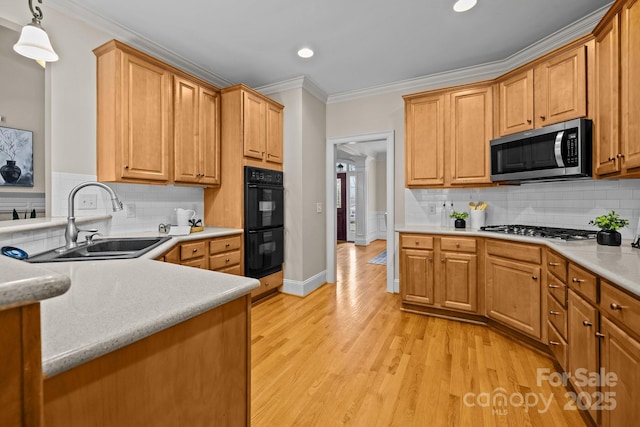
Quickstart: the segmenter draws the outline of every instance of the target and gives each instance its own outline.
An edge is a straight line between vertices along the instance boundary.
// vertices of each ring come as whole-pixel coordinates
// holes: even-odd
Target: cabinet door
[[[601,391],[604,397],[601,424],[604,427],[627,426],[636,425],[640,417],[640,365],[640,343],[625,333],[606,318],[602,316],[601,332],[604,336],[601,341],[600,352],[601,356],[601,365],[605,375],[615,374],[617,378],[615,382],[610,381],[608,377],[604,377]],[[615,402],[615,409],[607,410],[607,404]]]
[[[533,129],[533,104],[534,88],[533,83],[534,75],[533,68],[499,82],[498,84],[499,102],[499,134],[502,136],[526,130]]]
[[[406,143],[405,147],[406,165],[406,186],[444,185],[444,96],[438,95],[408,100],[405,104],[405,115]]]
[[[201,87],[199,93],[199,162],[200,183],[213,185],[220,184],[220,97],[217,92]]]
[[[621,46],[622,98],[622,141],[623,167],[625,171],[638,172],[640,167],[640,113],[640,86],[637,82],[640,78],[640,2],[636,0],[629,0],[623,9],[622,14],[622,26],[621,30],[622,42]]]
[[[595,44],[595,94],[596,98],[594,120],[593,139],[595,158],[594,162],[595,174],[600,175],[614,173],[620,170],[619,163],[616,157],[619,152],[620,123],[619,118],[619,39],[619,18],[617,15],[602,32],[596,35]]]
[[[263,160],[266,147],[266,103],[258,97],[243,91],[244,114],[243,121],[244,136],[243,149],[244,156]]]
[[[441,258],[441,274],[438,286],[442,286],[442,306],[449,308],[473,312],[477,312],[477,255],[449,252],[443,252]]]
[[[131,55],[123,54],[122,87],[122,117],[123,121],[121,142],[122,162],[122,177],[158,181],[167,181],[169,177],[169,157],[171,97],[171,74],[163,69]]]
[[[283,144],[283,132],[282,109],[273,105],[267,104],[266,107],[266,124],[267,128],[266,133],[266,161],[274,163],[282,164]]]
[[[486,307],[488,316],[512,328],[538,339],[541,339],[541,304],[540,267],[499,258],[487,257],[486,284]]]
[[[586,116],[586,47],[582,46],[577,49],[563,54],[557,55],[536,68],[534,76],[535,94],[535,127],[540,127],[572,119]]]
[[[433,258],[435,253],[431,250],[423,250],[403,249],[401,252],[401,272],[402,276],[401,285],[401,296],[404,301],[412,303],[433,305],[434,301],[434,265]]]
[[[455,92],[450,95],[450,136],[451,158],[450,171],[452,184],[467,184],[490,183],[490,160],[489,143],[493,135],[492,92],[491,86]]]
[[[199,152],[199,131],[198,127],[199,101],[199,86],[188,80],[174,76],[174,179],[178,182],[198,182],[200,175]]]
[[[596,309],[577,294],[569,289],[568,306],[568,347],[569,345],[568,358],[569,370],[574,375],[578,369],[586,370],[585,374],[589,374],[598,372],[598,363],[597,359],[598,345],[597,338],[595,334],[598,330],[597,322],[598,316]],[[575,388],[578,393],[583,392],[589,396],[595,398],[596,386],[588,383],[584,384],[578,384],[574,381],[572,381]],[[586,398],[582,404],[588,408],[593,419],[597,421],[597,413]]]

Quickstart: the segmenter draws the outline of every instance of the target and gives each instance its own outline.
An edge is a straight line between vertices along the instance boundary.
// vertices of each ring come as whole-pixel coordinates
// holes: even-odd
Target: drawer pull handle
[[[622,310],[623,308],[624,307],[620,305],[615,303],[611,303],[610,306],[611,309],[614,310]]]
[[[433,262],[433,258],[429,258],[429,262],[432,263]]]
[[[196,253],[198,250],[199,249],[193,249],[193,253]]]
[[[527,119],[527,123],[530,124],[532,123],[532,120],[531,119]]]
[[[444,263],[445,262],[445,258],[441,258],[441,262]]]
[[[552,310],[548,312],[550,313],[548,314],[555,316],[559,315],[560,313],[560,312]]]
[[[230,260],[229,258],[226,258],[226,261],[227,263],[231,261]]]
[[[455,245],[456,247],[460,247],[460,243],[458,242],[456,242]]]
[[[585,282],[584,281],[584,279],[574,278],[576,277],[572,278],[572,282],[577,283]]]
[[[595,335],[598,338],[604,338],[607,336],[601,333],[597,332],[596,332]]]
[[[537,280],[539,278],[537,276],[533,275],[532,278],[533,280]]]
[[[551,266],[559,266],[560,264],[561,263],[553,262],[549,262],[548,265]]]
[[[554,345],[555,346],[560,345],[560,343],[552,340],[550,341],[549,342],[550,345]]]
[[[559,288],[560,286],[552,284],[548,284],[548,288],[553,289]]]
[[[585,320],[582,322],[583,326],[588,327],[589,327],[593,326],[592,322],[588,321],[589,320]]]
[[[542,115],[540,116],[539,116],[542,121],[545,121],[546,120],[546,116]]]
[[[129,166],[128,165],[124,165],[124,169],[129,169]]]
[[[419,241],[415,241],[415,245],[419,245]]]
[[[230,243],[226,243],[226,245],[224,246],[229,247],[230,245]]]

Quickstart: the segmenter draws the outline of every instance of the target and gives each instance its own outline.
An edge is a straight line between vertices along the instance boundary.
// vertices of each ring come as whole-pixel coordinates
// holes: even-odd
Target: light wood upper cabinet
[[[636,176],[640,176],[640,88],[638,82],[640,78],[640,0],[628,0],[623,8],[621,19],[621,56],[622,60],[621,67],[621,81],[622,95],[621,102],[622,126],[622,147],[621,157],[623,173],[628,174],[632,173]]]
[[[171,127],[171,73],[155,60],[114,40],[94,50],[97,57],[97,177],[99,181],[106,181],[166,183],[170,180],[170,143],[172,138]]]
[[[520,71],[508,74],[497,81],[498,93],[498,134],[502,136],[541,127],[587,115],[587,71],[586,48],[585,44],[581,44],[570,50],[552,54],[540,63]]]
[[[535,114],[534,123],[536,128],[580,117],[587,116],[587,78],[586,47],[582,46],[574,50],[554,56],[534,69],[534,108]]]
[[[444,178],[444,95],[438,94],[406,99],[405,104],[405,122],[406,134],[405,138],[406,178],[406,186],[416,186],[443,185]]]
[[[242,120],[243,130],[243,153],[245,157],[254,159],[269,163],[282,164],[283,143],[282,122],[282,116],[283,106],[243,86],[235,86],[242,94],[242,102],[243,116]],[[266,163],[263,167],[270,168]]]
[[[493,92],[491,86],[484,86],[450,93],[450,134],[449,138],[450,150],[450,184],[477,184],[490,183],[490,162],[489,143],[493,134]]]
[[[269,162],[282,164],[283,160],[282,156],[283,150],[283,112],[282,108],[269,103],[266,107],[266,161]]]
[[[534,78],[533,68],[528,70],[512,75],[507,78],[499,80],[498,84],[499,126],[499,135],[502,136],[528,130],[533,129],[533,116]]]
[[[174,176],[175,182],[215,185],[220,183],[220,129],[219,125],[220,117],[220,97],[216,91],[181,77],[174,76]]]
[[[595,96],[597,101],[595,105],[593,137],[594,145],[594,160],[595,174],[602,175],[619,172],[620,168],[617,157],[620,142],[619,91],[619,17],[617,16],[598,32],[595,39]]]

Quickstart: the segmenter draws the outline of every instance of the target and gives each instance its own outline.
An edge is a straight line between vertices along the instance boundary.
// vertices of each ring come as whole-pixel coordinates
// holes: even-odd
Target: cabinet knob
[[[542,116],[539,116],[542,121],[545,121],[546,120],[546,116],[540,115]]]
[[[428,259],[431,264],[433,261],[433,260],[434,259],[430,258]]]
[[[553,289],[559,288],[559,286],[557,285],[552,284],[548,284],[548,288]]]
[[[548,314],[555,316],[559,315],[560,313],[557,311],[552,310],[548,312],[550,313]]]
[[[129,166],[128,165],[124,165],[124,169],[129,169]]]
[[[265,282],[265,287],[269,287],[270,286],[269,282]]]
[[[609,156],[608,161],[613,161],[616,159],[614,157],[610,157]]]
[[[527,123],[530,124],[532,123],[532,120],[531,119],[527,119]]]
[[[419,241],[415,241],[415,245],[418,246],[419,245]]]
[[[583,279],[575,278],[576,277],[572,278],[572,282],[575,283],[580,283],[585,281]]]
[[[225,261],[226,263],[230,262],[230,259],[228,258],[227,257]]]
[[[592,322],[588,321],[589,320],[585,320],[582,322],[583,326],[588,327],[589,327],[593,326]]]
[[[445,258],[441,258],[441,262],[444,263],[445,262]]]
[[[560,343],[552,340],[550,341],[549,342],[550,345],[554,345],[555,346],[560,345]]]
[[[537,280],[539,278],[537,276],[533,275],[532,278],[533,280]]]
[[[623,158],[625,157],[624,154],[620,154],[620,153],[615,156],[618,158]]]
[[[456,242],[455,246],[458,247],[460,247],[460,243],[458,242]]]
[[[226,247],[230,247],[230,243],[226,243],[225,247],[226,245]]]
[[[561,264],[554,262],[549,262],[548,265],[551,266],[558,266]]]
[[[611,303],[610,306],[611,309],[614,310],[622,310],[623,308],[624,307],[620,305],[615,303]]]
[[[596,332],[595,335],[598,338],[603,338],[607,335],[601,334],[603,333]]]
[[[198,250],[199,249],[193,249],[193,253],[196,253]]]

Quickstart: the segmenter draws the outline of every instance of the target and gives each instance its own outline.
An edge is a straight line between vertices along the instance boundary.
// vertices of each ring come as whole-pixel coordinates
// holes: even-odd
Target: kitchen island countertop
[[[640,250],[630,247],[631,240],[623,240],[622,245],[617,247],[600,245],[594,240],[585,240],[569,241],[531,237],[469,229],[460,229],[422,225],[397,225],[394,231],[407,233],[444,234],[449,235],[492,238],[527,243],[545,245],[562,255],[616,285],[640,297]]]
[[[4,274],[0,281],[0,307],[4,308],[41,301],[41,309],[43,374],[47,376],[58,374],[245,295],[259,286],[258,280],[173,264],[153,260],[180,242],[241,234],[243,230],[227,228],[206,227],[204,231],[184,236],[176,236],[137,259],[45,263],[31,264],[0,256],[0,267]],[[128,234],[127,236],[164,236],[154,232]]]

